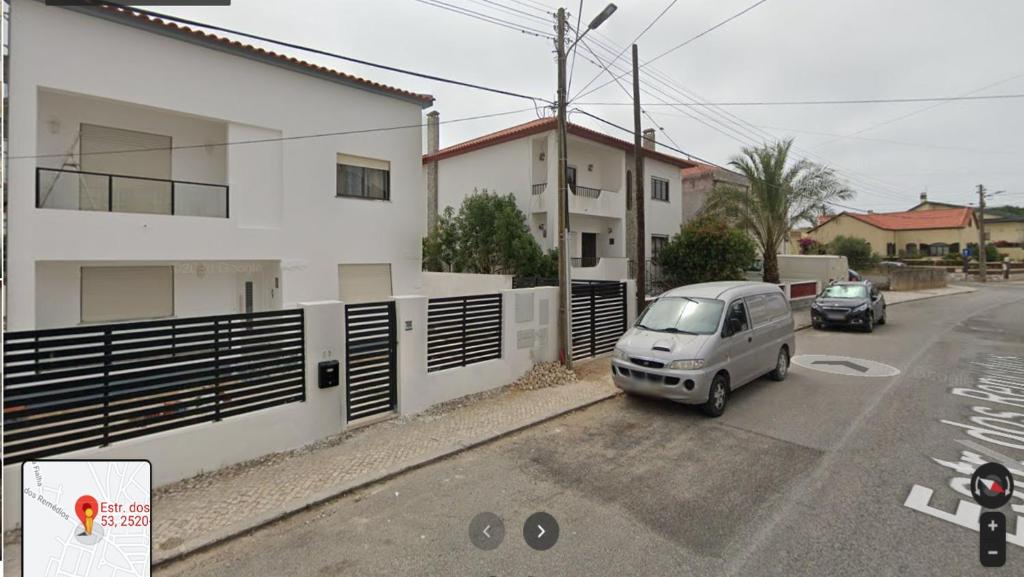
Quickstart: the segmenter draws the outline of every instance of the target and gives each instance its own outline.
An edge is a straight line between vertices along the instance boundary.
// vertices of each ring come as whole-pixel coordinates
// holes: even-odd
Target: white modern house
[[[421,165],[422,112],[434,98],[380,84],[246,44],[118,8],[48,6],[39,0],[13,0],[11,7],[7,314],[8,330],[60,327],[85,323],[272,310],[301,302],[340,299],[350,303],[416,293],[421,285],[420,243],[425,231]],[[407,125],[414,128],[366,132],[370,129]]]
[[[519,208],[527,217],[531,232],[545,251],[557,247],[557,120],[544,117],[441,149],[437,147],[436,114],[431,113],[427,153],[423,158],[429,205],[436,202],[436,211],[443,212],[449,205],[457,210],[464,198],[475,193],[515,194]],[[573,123],[568,123],[568,160],[570,251],[574,279],[621,280],[629,275],[628,259],[635,252],[632,235],[635,224],[631,195],[633,183],[634,144]],[[688,199],[683,196],[681,171],[697,163],[657,151],[653,131],[645,131],[644,144],[646,258],[650,259],[669,238],[679,231]]]

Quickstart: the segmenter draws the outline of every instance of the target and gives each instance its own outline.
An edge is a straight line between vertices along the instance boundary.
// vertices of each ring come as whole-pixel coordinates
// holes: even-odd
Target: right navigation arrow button
[[[538,512],[531,515],[524,524],[523,529],[523,533],[524,539],[529,546],[535,550],[541,551],[548,550],[556,544],[559,536],[559,527],[558,523],[553,516],[545,512]]]

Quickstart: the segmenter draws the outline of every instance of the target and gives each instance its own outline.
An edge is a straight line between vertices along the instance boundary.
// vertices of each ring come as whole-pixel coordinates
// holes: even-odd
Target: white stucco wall
[[[647,258],[651,258],[652,243],[649,239],[651,235],[673,236],[679,232],[682,222],[683,207],[684,203],[680,169],[676,166],[658,160],[647,158],[645,162],[644,206],[645,212],[645,231],[648,237],[645,247]],[[651,197],[652,177],[658,177],[669,181],[669,202],[655,200]]]
[[[496,293],[512,288],[513,280],[513,275],[436,272],[423,272],[423,295],[432,298]]]
[[[232,146],[224,151],[231,194],[230,219],[78,211],[35,208],[35,159],[11,159],[9,171],[8,255],[8,329],[17,330],[35,327],[36,296],[36,261],[123,260],[270,260],[282,262],[283,304],[337,298],[337,264],[391,262],[395,294],[418,292],[420,285],[420,247],[425,228],[425,199],[421,174],[421,132],[418,128]],[[196,124],[225,126],[228,140],[294,136],[421,123],[422,109],[418,104],[347,86],[30,0],[13,0],[12,12],[10,87],[10,156],[66,152],[63,147],[38,141],[40,91],[62,91],[83,98],[102,99],[102,109],[123,102],[133,118],[151,108],[153,123],[169,114],[197,119]],[[336,156],[339,152],[391,162],[391,201],[336,198]]]
[[[557,361],[557,332],[558,293],[556,286],[502,291],[503,314],[502,337],[502,358],[481,363],[434,372],[427,372],[427,308],[429,299],[421,296],[396,297],[399,332],[399,377],[401,384],[399,389],[398,410],[402,415],[415,413],[442,402],[507,385],[529,370],[535,363]],[[529,312],[528,320],[517,322],[517,306]],[[405,330],[406,322],[411,322],[411,329]],[[521,335],[527,340],[519,341]]]

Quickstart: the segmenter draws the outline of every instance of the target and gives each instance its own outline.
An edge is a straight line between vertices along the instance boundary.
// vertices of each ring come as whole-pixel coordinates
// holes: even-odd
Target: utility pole
[[[644,167],[640,103],[639,82],[638,49],[637,44],[632,44],[633,103],[634,129],[634,155],[635,159],[634,178],[634,189],[635,197],[633,205],[636,215],[636,294],[636,314],[639,315],[646,305],[646,268],[644,186]]]
[[[979,238],[979,277],[980,282],[987,282],[987,259],[985,243],[984,218],[985,202],[985,187],[979,183],[978,187],[979,203],[979,208],[977,216],[978,220]]]
[[[566,85],[566,58],[565,41],[566,17],[564,8],[559,8],[557,15],[557,38],[556,42],[558,74],[557,109],[558,147],[558,231],[559,248],[558,253],[559,263],[559,348],[564,366],[570,369],[573,367],[572,355],[571,318],[571,288],[570,259],[568,253],[568,229],[567,172],[566,168],[567,158]]]

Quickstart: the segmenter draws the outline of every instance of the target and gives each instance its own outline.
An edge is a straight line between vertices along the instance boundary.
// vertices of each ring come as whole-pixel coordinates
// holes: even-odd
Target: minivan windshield
[[[862,299],[867,297],[867,290],[865,286],[861,285],[831,285],[824,290],[821,296],[828,298],[839,298]]]
[[[656,300],[648,306],[637,322],[637,326],[644,329],[655,331],[688,333],[693,334],[714,334],[718,327],[724,305],[723,301],[711,299],[683,297],[664,297]]]

